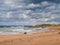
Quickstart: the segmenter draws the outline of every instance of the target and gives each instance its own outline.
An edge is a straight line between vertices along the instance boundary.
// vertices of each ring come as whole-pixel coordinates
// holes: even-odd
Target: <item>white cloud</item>
[[[43,6],[41,5],[46,6],[47,6],[44,10],[40,9],[39,9],[36,11],[32,12],[32,13],[31,17],[35,17],[33,19],[35,18],[34,22],[35,20],[35,22],[40,21],[44,21],[45,22],[53,19],[60,18],[60,12],[59,14],[60,10],[60,4],[59,4],[48,2],[44,1],[46,2],[42,2],[40,6],[41,7]],[[56,23],[55,20],[54,22]],[[52,21],[51,23],[53,23]],[[49,5],[49,6],[48,7],[48,5]],[[39,11],[40,10],[42,11]],[[41,19],[41,17],[42,17],[42,18]],[[36,18],[37,18],[37,19],[36,20]],[[57,21],[57,23],[58,23],[58,22]]]
[[[22,3],[23,0],[4,0],[4,4],[10,7],[11,8],[21,8],[25,7],[25,3]]]
[[[25,20],[26,22],[32,22],[34,24],[36,23],[37,24],[37,23],[40,23],[40,22],[43,23],[53,19],[60,18],[60,4],[52,3],[51,2],[43,1],[44,2],[38,3],[38,4],[34,4],[34,3],[28,3],[28,4],[26,4],[24,2],[22,2],[22,0],[4,0],[4,5],[3,5],[0,7],[0,10],[1,12],[0,12],[0,18],[18,18],[18,19],[22,19],[23,18],[24,20],[21,21],[24,23]],[[18,22],[20,22],[20,20]],[[36,22],[38,22],[36,23]]]
[[[40,7],[40,4],[36,4],[30,3],[32,4],[28,4],[27,8],[31,8]]]
[[[49,2],[45,1],[44,1],[40,4],[43,6],[48,6],[49,4]]]
[[[13,0],[6,0],[3,2],[7,5],[13,7],[11,6],[15,6],[15,2],[14,4]]]
[[[6,13],[5,18],[12,18],[11,12],[7,12],[9,13]]]
[[[28,18],[28,16],[24,14],[22,14],[23,19],[24,18]]]
[[[7,13],[0,14],[0,18],[11,18],[12,17],[11,12],[7,12]]]
[[[24,10],[19,14],[19,18],[24,18],[25,19],[30,18],[28,15],[31,11],[32,10]]]

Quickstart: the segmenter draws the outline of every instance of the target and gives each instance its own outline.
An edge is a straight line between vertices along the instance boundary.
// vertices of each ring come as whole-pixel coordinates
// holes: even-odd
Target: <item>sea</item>
[[[38,32],[42,32],[49,31],[49,29],[48,28],[44,28],[40,27],[41,28],[35,28],[27,26],[0,26],[0,35],[5,35],[18,34],[24,34],[26,32],[28,34],[37,33]]]

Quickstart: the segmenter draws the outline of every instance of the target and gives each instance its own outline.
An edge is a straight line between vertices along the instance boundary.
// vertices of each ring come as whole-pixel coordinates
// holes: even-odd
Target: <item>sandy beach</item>
[[[0,45],[60,45],[60,34],[59,34],[56,32],[52,33],[44,33],[32,34],[25,34],[27,35],[23,34],[12,35],[0,36]]]
[[[29,34],[21,34],[9,35],[1,35],[0,38],[0,45],[60,45],[60,34],[57,33],[60,31],[55,31],[53,32],[45,32],[41,33]],[[53,29],[53,28],[49,27],[52,29]],[[56,28],[54,28],[54,29],[55,29]]]

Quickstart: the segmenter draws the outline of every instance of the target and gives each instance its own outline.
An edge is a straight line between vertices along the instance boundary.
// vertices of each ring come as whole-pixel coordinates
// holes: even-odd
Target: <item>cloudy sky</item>
[[[41,24],[46,23],[55,24],[53,23],[57,24],[60,23],[60,0],[0,0],[0,25],[30,25]]]

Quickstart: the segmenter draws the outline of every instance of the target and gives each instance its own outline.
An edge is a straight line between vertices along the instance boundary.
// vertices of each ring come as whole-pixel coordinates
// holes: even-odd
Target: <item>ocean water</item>
[[[28,32],[26,33],[30,34],[38,32],[42,32],[49,31],[49,29],[47,28],[40,28],[42,27],[38,28],[34,28],[24,27],[18,26],[20,27],[16,26],[18,27],[6,27],[0,28],[0,35],[4,35],[15,34],[24,34],[24,32]]]

